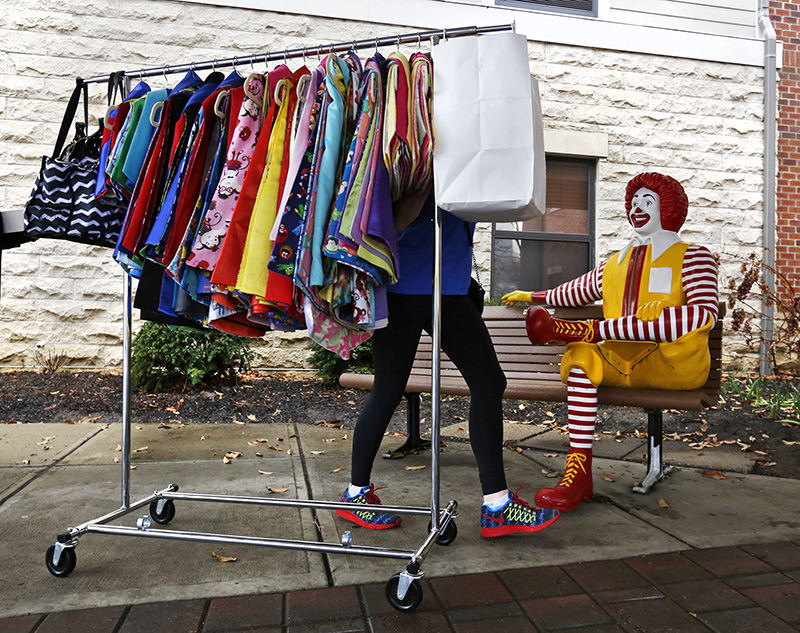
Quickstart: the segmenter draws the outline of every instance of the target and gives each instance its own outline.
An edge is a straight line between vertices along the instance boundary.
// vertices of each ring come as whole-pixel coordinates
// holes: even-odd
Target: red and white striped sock
[[[574,366],[570,371],[567,384],[568,424],[571,449],[591,449],[593,440],[597,409],[597,389],[591,382],[583,370]]]

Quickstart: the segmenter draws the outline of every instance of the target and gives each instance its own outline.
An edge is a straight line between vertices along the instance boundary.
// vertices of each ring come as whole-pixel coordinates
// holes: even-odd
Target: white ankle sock
[[[509,500],[510,496],[507,492],[506,495],[500,499],[490,502],[485,503],[483,504],[493,511],[496,511],[504,507]]]
[[[350,484],[347,491],[348,497],[352,498],[356,496],[369,489],[369,486],[357,486]]]

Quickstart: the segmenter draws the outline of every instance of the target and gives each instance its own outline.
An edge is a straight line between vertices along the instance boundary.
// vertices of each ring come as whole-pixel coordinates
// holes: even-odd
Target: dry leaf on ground
[[[602,472],[600,474],[603,479],[608,482],[613,482],[616,480],[615,479],[610,473]]]
[[[330,473],[333,474],[340,472],[344,470],[344,467],[338,467],[331,470]]]
[[[712,479],[719,480],[723,480],[727,478],[725,474],[717,470],[707,469],[702,472],[702,476]]]
[[[273,473],[273,471],[268,471],[258,470],[259,474],[266,475],[272,475]]]
[[[670,507],[668,503],[662,498],[659,498],[657,503],[659,507],[664,508],[668,508]]]
[[[268,485],[267,489],[269,492],[277,494],[283,493],[287,491],[288,491],[288,487],[279,488],[277,487],[269,487]]]
[[[425,469],[427,467],[424,465],[420,465],[416,466],[405,466],[405,470],[408,471],[413,471]]]
[[[238,558],[234,557],[220,555],[215,552],[210,553],[212,557],[219,562],[225,563],[230,562],[236,562]]]

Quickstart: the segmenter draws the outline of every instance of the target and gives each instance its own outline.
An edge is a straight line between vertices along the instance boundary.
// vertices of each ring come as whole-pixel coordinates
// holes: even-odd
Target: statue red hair
[[[625,203],[626,213],[630,222],[631,200],[636,191],[643,187],[650,189],[658,194],[660,204],[662,229],[677,232],[681,227],[686,217],[688,209],[688,198],[681,184],[673,178],[656,172],[640,173],[630,180],[626,186]]]

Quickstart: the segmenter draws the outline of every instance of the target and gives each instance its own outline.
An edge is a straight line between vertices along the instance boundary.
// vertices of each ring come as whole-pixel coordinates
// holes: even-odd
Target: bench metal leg
[[[633,486],[632,490],[637,493],[646,494],[654,484],[675,470],[674,466],[663,467],[662,450],[663,421],[661,409],[646,409],[648,416],[648,465],[647,472],[641,483]]]
[[[417,453],[430,447],[431,442],[420,437],[420,393],[406,393],[407,407],[407,440],[403,445],[382,455],[386,459],[397,459],[402,458],[409,454]]]

